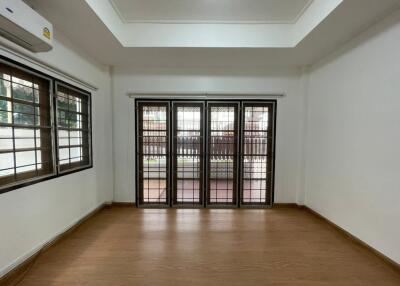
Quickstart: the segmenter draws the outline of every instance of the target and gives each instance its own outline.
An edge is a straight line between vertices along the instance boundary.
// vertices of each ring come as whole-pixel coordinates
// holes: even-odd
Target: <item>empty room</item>
[[[0,0],[0,286],[76,286],[186,285],[373,286],[400,286],[400,0]]]

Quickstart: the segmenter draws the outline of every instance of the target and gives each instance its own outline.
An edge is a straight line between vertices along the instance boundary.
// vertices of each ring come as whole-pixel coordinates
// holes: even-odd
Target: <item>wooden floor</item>
[[[98,286],[109,285],[115,286],[126,285],[200,285],[204,286],[221,285],[351,285],[367,286],[400,285],[400,274],[371,252],[355,243],[329,225],[303,209],[283,208],[263,210],[228,210],[140,209],[124,207],[113,207],[101,211],[60,242],[39,256],[28,273],[18,286],[38,285],[94,285]]]

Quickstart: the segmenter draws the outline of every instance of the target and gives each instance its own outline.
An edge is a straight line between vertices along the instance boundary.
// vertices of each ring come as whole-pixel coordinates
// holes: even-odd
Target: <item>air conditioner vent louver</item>
[[[31,44],[23,39],[18,37],[13,34],[12,34],[6,30],[0,28],[0,35],[22,46],[27,48],[28,49],[32,49],[32,44]]]

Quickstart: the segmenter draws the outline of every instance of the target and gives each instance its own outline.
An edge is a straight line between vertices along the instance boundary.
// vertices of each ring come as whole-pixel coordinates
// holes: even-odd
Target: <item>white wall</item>
[[[135,176],[134,165],[135,155],[134,144],[135,140],[134,121],[134,100],[127,97],[127,93],[132,91],[149,92],[236,92],[250,92],[283,93],[287,95],[278,100],[277,111],[277,131],[275,202],[296,202],[300,183],[300,162],[303,109],[303,93],[298,90],[302,88],[299,79],[299,72],[294,70],[249,71],[233,69],[210,69],[206,70],[180,69],[150,70],[138,69],[139,70],[119,68],[114,71],[114,123],[114,149],[115,171],[114,200],[118,202],[133,202],[135,198]]]
[[[308,101],[306,178],[305,183],[307,205],[387,256],[400,263],[400,186],[399,181],[400,167],[400,14],[399,11],[377,25],[314,68],[310,75]]]
[[[78,50],[65,38],[56,31],[57,38],[54,50],[49,53],[32,56],[56,66],[64,71],[93,84],[99,88],[97,92],[92,92],[93,110],[93,143],[94,167],[90,169],[19,189],[0,195],[0,277],[15,265],[19,263],[43,244],[66,228],[103,203],[112,200],[113,179],[111,127],[112,129],[110,77],[109,69],[90,61],[88,56]],[[9,55],[2,51],[1,55]]]

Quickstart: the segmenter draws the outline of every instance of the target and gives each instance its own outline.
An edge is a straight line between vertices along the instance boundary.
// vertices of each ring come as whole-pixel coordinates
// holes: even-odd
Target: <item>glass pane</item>
[[[71,148],[70,151],[71,162],[81,161],[80,160],[82,159],[80,158],[82,155],[82,148],[78,147],[73,147],[75,148]]]
[[[2,172],[3,176],[7,175],[14,174],[14,154],[12,153],[0,153],[0,171]]]
[[[0,96],[7,97],[7,98],[11,98],[11,85],[9,79],[10,81],[10,76],[2,74],[0,74],[0,77],[4,77],[2,78],[0,78]]]
[[[166,178],[167,176],[167,161],[165,156],[153,156],[149,155],[151,156],[143,156],[143,162],[142,160],[143,168],[143,177],[146,178]]]
[[[2,138],[0,136],[0,151],[3,150],[8,150],[13,149],[13,141],[12,139],[8,139]],[[0,129],[0,134],[1,132],[1,127]]]
[[[201,140],[202,140],[200,131],[195,132],[193,131],[184,131],[176,130],[176,152],[177,154],[188,155],[200,155],[202,152],[201,148],[202,148]]]
[[[150,178],[148,179],[144,179],[143,182],[143,201],[149,203],[166,203],[167,195],[167,190],[166,186],[167,184],[167,180],[165,179],[160,179]]]
[[[26,128],[15,128],[14,130],[15,138],[19,138],[34,137],[34,129]]]
[[[143,156],[143,178],[144,182],[143,189],[143,198],[144,202],[152,203],[150,202],[165,203],[166,201],[166,193],[167,171],[167,160],[165,156]]]
[[[34,106],[32,105],[17,103],[15,103],[13,104],[14,112],[21,113],[34,114]]]
[[[143,154],[166,154],[167,152],[167,133],[164,131],[143,131],[143,135],[141,139],[142,142]]]
[[[60,148],[59,151],[59,159],[62,160],[68,160],[68,162],[63,161],[65,162],[62,163],[69,163],[69,148]]]
[[[200,120],[201,116],[201,108],[196,106],[197,107],[183,106],[179,106],[175,109],[177,109],[177,129],[182,131],[187,130],[200,130],[201,122]]]
[[[8,112],[12,111],[12,102],[7,100],[4,100],[0,99],[0,110],[3,111],[10,111]]]
[[[57,96],[57,105],[59,109],[69,110],[68,109],[68,96],[63,93],[60,91],[58,91]]]
[[[18,83],[14,83],[17,81],[17,78],[13,77],[14,84],[13,82],[12,87],[13,87],[12,94],[12,95],[14,99],[24,100],[26,101],[33,102],[34,100],[34,95],[32,85],[32,84],[33,83],[22,80],[18,80],[18,82],[22,82],[27,85],[29,85],[32,87],[28,87]]]
[[[13,134],[12,136],[12,128],[10,127],[6,127],[0,126],[0,138],[12,138]]]
[[[177,156],[176,163],[176,192],[177,202],[185,202],[200,203],[200,198],[201,186],[200,188],[202,174],[200,158],[199,156]]]
[[[16,149],[29,148],[35,148],[35,142],[34,138],[26,138],[22,139],[15,139],[15,147]]]
[[[142,113],[143,112],[142,116],[143,120],[143,130],[167,130],[167,122],[166,118],[167,114],[165,106],[145,106],[144,105]]]
[[[12,113],[7,111],[0,110],[0,123],[11,124],[12,122]]]
[[[35,119],[34,115],[23,114],[19,113],[13,113],[14,120],[14,124],[29,125],[34,125],[35,123]]]
[[[269,107],[263,106],[246,106],[245,109],[245,130],[263,131],[267,131],[269,122],[268,123],[269,117]]]

